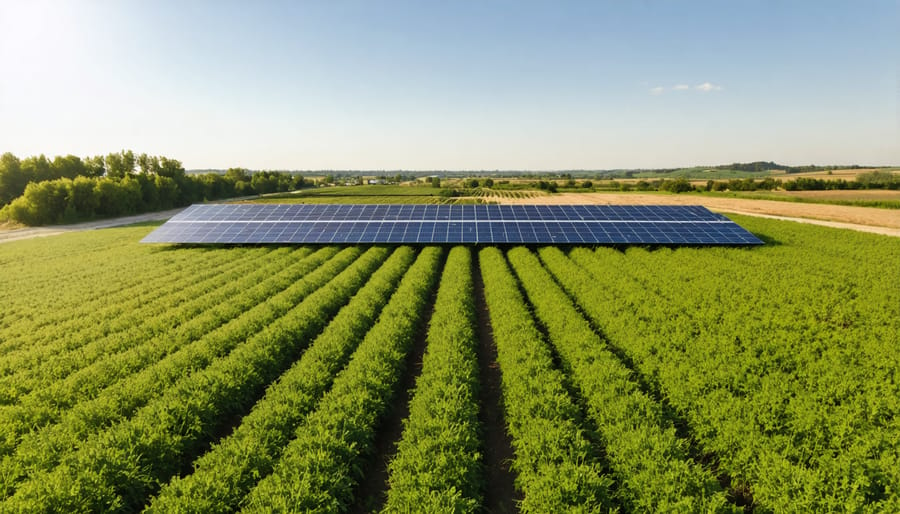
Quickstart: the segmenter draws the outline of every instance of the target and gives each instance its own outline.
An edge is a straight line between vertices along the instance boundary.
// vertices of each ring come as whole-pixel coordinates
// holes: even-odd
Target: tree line
[[[640,180],[634,183],[613,181],[609,183],[611,189],[646,191],[667,191],[676,193],[696,191],[769,191],[780,188],[789,191],[842,190],[881,189],[895,190],[900,189],[900,175],[884,171],[873,171],[858,175],[854,180],[837,179],[833,180],[804,177],[800,177],[785,181],[771,177],[756,180],[751,178],[724,180],[708,180],[704,186],[695,185],[686,178],[651,180],[652,181]]]
[[[21,159],[10,153],[0,155],[0,220],[9,220],[31,225],[66,223],[90,219],[136,214],[184,206],[197,202],[242,196],[290,191],[304,186],[303,176],[282,172],[266,171],[251,173],[243,168],[231,168],[224,173],[187,174],[180,161],[163,156],[155,156],[124,150],[104,156],[82,158],[72,155],[58,156],[51,160],[43,154]]]

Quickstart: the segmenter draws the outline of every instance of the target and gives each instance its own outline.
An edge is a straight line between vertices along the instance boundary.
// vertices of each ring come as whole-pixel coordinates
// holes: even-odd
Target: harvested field
[[[768,192],[765,194],[790,197],[814,199],[851,201],[858,200],[883,201],[900,201],[900,190],[889,190],[870,189],[866,190],[837,190],[815,191],[774,191]]]
[[[802,177],[807,178],[812,178],[824,180],[836,180],[841,179],[850,181],[856,179],[859,175],[876,171],[898,173],[898,170],[893,168],[862,168],[858,169],[848,169],[832,170],[829,175],[829,171],[820,171],[796,173],[786,174],[788,173],[774,173],[773,176],[784,180],[791,180]]]

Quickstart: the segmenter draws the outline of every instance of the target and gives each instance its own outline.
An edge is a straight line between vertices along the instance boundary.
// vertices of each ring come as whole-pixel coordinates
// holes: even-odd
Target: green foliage
[[[131,415],[155,396],[183,380],[185,370],[201,369],[236,347],[262,327],[276,319],[332,278],[358,255],[358,251],[348,249],[336,255],[336,248],[324,248],[266,280],[252,274],[247,278],[259,282],[258,286],[249,286],[245,297],[238,301],[226,301],[199,316],[168,332],[131,351],[119,353],[112,361],[86,367],[72,378],[52,383],[31,398],[22,398],[23,409],[12,409],[3,423],[10,433],[26,434],[15,449],[15,454],[3,459],[2,492],[6,497],[29,470],[47,469],[57,464],[61,456],[79,446],[81,440],[101,428]],[[116,382],[118,370],[126,371],[124,378]],[[274,267],[285,267],[276,261]],[[32,434],[27,434],[38,427],[42,427]]]
[[[686,421],[702,451],[715,456],[722,471],[729,474],[735,488],[749,492],[760,510],[782,512],[895,511],[900,474],[896,465],[896,420],[900,412],[900,391],[892,377],[900,363],[897,352],[900,329],[900,268],[858,265],[862,262],[894,262],[900,253],[897,239],[817,227],[794,227],[789,224],[743,217],[741,224],[775,238],[781,243],[747,251],[732,249],[629,250],[624,254],[604,248],[594,253],[582,248],[571,251],[567,270],[574,267],[590,274],[590,280],[564,281],[582,309],[635,365],[635,371],[663,394]],[[665,269],[665,280],[659,279],[659,269]]]
[[[179,458],[194,456],[221,424],[251,406],[262,387],[277,376],[297,355],[308,341],[366,280],[375,267],[386,257],[387,249],[372,248],[324,286],[307,295],[300,304],[284,304],[284,315],[268,325],[258,326],[255,332],[224,357],[212,360],[206,369],[182,377],[177,384],[139,410],[127,420],[87,437],[77,448],[62,455],[59,466],[51,471],[32,472],[29,480],[21,484],[8,502],[14,509],[88,511],[108,508],[132,510],[142,505],[159,484],[179,471]],[[348,248],[343,255],[356,256],[359,250]],[[58,487],[62,484],[73,484],[73,487]]]
[[[20,411],[11,417],[26,425],[43,423],[47,420],[33,416],[43,410],[42,406],[53,405],[57,410],[73,404],[71,398],[86,399],[78,394],[88,388],[95,390],[116,378],[135,372],[135,362],[124,359],[134,344],[143,351],[139,363],[162,355],[162,348],[173,349],[176,338],[186,332],[192,337],[199,337],[215,328],[215,324],[252,307],[257,300],[272,294],[271,283],[285,287],[304,270],[304,266],[285,266],[289,259],[298,260],[313,252],[306,248],[289,254],[284,250],[266,253],[265,257],[274,267],[257,265],[239,260],[216,263],[216,269],[192,268],[192,284],[186,288],[183,281],[189,276],[179,271],[171,271],[169,276],[142,275],[143,279],[152,281],[160,296],[151,297],[145,287],[131,289],[110,306],[104,297],[94,303],[83,297],[84,307],[92,309],[94,316],[107,318],[107,322],[99,324],[87,318],[76,320],[62,316],[49,323],[25,325],[19,333],[5,332],[5,336],[28,342],[28,347],[13,349],[10,344],[0,360],[0,403],[17,403],[16,407],[0,413],[1,420],[14,411]],[[305,266],[319,266],[328,255],[323,252],[307,262]],[[148,352],[141,343],[151,343],[161,351]],[[9,437],[17,432],[7,424],[2,432]],[[168,332],[169,342],[158,341],[158,336]],[[223,279],[228,281],[226,286],[210,290]],[[70,379],[69,375],[77,372],[78,376]],[[101,370],[102,374],[90,373]]]
[[[410,247],[400,247],[384,264],[369,281],[337,315],[299,360],[275,383],[268,388],[265,395],[243,419],[235,431],[194,463],[194,472],[182,478],[176,478],[166,485],[150,505],[149,510],[159,512],[229,512],[235,510],[243,497],[261,478],[269,474],[297,427],[331,385],[334,376],[346,363],[350,355],[371,327],[416,254]]]
[[[659,190],[677,193],[688,192],[694,190],[693,186],[685,178],[679,178],[674,180],[663,180],[658,187]]]
[[[539,189],[545,191],[552,193],[556,193],[558,188],[556,181],[547,181],[541,180],[534,184],[533,185]]]
[[[712,474],[694,463],[688,454],[689,442],[676,436],[672,421],[666,418],[661,405],[643,392],[631,376],[631,372],[596,334],[571,301],[533,254],[522,247],[509,251],[509,259],[533,305],[538,318],[547,329],[551,341],[587,406],[588,414],[602,437],[613,473],[623,486],[617,492],[618,499],[632,510],[647,512],[727,512],[736,510],[729,507],[726,497]],[[541,255],[567,284],[574,288],[591,287],[582,277],[572,272],[561,251],[556,248],[541,248]]]
[[[284,512],[288,511],[335,512],[346,510],[352,500],[353,487],[362,477],[362,459],[372,451],[378,421],[387,412],[402,373],[405,361],[437,277],[442,251],[437,247],[427,247],[421,253],[382,312],[379,320],[355,351],[349,364],[334,380],[333,387],[322,399],[318,406],[295,431],[296,438],[285,448],[281,459],[271,474],[260,482],[247,496],[245,512]]]
[[[473,511],[491,486],[480,482],[476,394],[471,249],[454,248],[442,269],[439,249],[381,248],[178,247],[136,244],[150,229],[146,224],[0,244],[0,503],[1,512],[137,511],[150,504],[155,511],[233,511],[242,507],[302,510],[289,494],[321,510],[346,510],[354,501],[361,475],[372,467],[373,443],[405,377],[410,341],[418,331],[437,279],[441,278],[420,375],[390,468],[387,511]],[[502,408],[514,451],[512,462],[523,511],[715,512],[731,510],[740,499],[756,512],[895,512],[899,510],[900,328],[900,239],[772,220],[738,217],[737,221],[770,243],[758,248],[590,248],[488,249],[478,253],[498,362],[502,378]],[[95,180],[77,175],[71,182],[92,188]],[[143,172],[126,179],[140,185]],[[155,166],[137,155],[137,166]]]
[[[43,155],[19,161],[14,155],[7,153],[0,157],[0,206],[4,206],[2,217],[28,225],[58,224],[102,217],[112,217],[173,208],[197,202],[246,195],[291,191],[304,186],[304,179],[298,175],[266,171],[249,174],[245,169],[230,169],[224,176],[217,174],[187,175],[180,161],[162,156],[134,155],[132,151],[123,151],[105,156],[83,159],[73,156],[57,157],[51,162]]]
[[[603,474],[580,422],[579,410],[566,391],[563,372],[554,367],[551,353],[534,323],[501,252],[495,248],[487,248],[479,252],[480,265],[497,354],[497,360],[501,370],[504,411],[515,454],[512,466],[516,473],[516,486],[525,494],[519,509],[523,512],[603,512],[609,508],[609,487],[612,481]]]
[[[457,246],[451,250],[444,269],[432,318],[422,368],[410,405],[410,415],[404,422],[403,436],[397,446],[397,454],[390,464],[390,486],[385,512],[474,512],[478,511],[481,486],[477,393],[478,367],[475,351],[475,317],[470,249]]]

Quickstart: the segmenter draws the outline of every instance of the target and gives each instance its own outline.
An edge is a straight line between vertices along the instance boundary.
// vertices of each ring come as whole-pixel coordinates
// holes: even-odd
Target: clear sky
[[[900,165],[900,3],[896,0],[728,1],[628,0],[592,1],[343,1],[0,0],[0,153],[92,156],[126,149],[180,159],[187,168],[432,170],[436,169],[595,169],[661,167],[767,160],[787,163]]]

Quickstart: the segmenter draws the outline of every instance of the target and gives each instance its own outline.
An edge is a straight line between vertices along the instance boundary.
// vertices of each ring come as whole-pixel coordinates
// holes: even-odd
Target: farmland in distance
[[[0,249],[0,512],[305,512],[564,512],[900,512],[900,265],[900,239],[738,215],[731,218],[767,242],[758,248],[689,248],[294,246],[187,247],[137,244],[156,223],[5,243]]]

